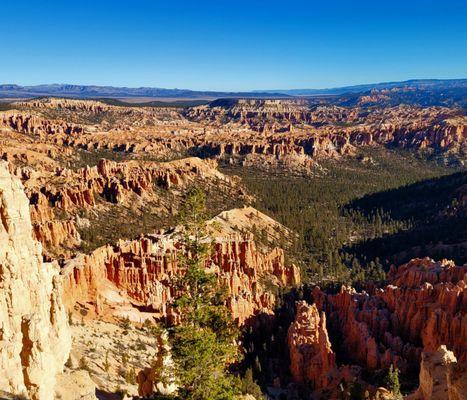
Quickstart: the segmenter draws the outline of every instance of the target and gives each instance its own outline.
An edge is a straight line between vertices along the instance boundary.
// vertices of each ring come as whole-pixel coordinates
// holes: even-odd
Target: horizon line
[[[171,90],[175,90],[197,92],[237,93],[259,93],[306,90],[312,90],[321,91],[355,87],[376,85],[395,84],[401,84],[413,82],[458,81],[467,80],[467,76],[466,78],[412,78],[399,81],[393,80],[352,84],[348,84],[339,86],[315,87],[302,87],[279,89],[259,89],[237,90],[223,90],[201,89],[191,89],[180,87],[146,86],[107,85],[103,84],[92,84],[70,83],[43,83],[31,84],[9,83],[0,83],[0,86],[10,86],[27,87],[31,88],[43,86],[68,86],[99,87],[130,89],[150,89]]]

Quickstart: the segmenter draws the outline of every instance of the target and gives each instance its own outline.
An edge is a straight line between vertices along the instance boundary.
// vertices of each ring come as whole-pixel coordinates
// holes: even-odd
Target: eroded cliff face
[[[66,121],[55,121],[42,118],[37,115],[27,113],[7,112],[1,115],[0,124],[1,125],[8,127],[18,132],[27,134],[36,135],[42,138],[48,135],[64,134],[67,135],[80,134],[84,131],[83,127],[65,122]]]
[[[343,347],[350,358],[368,369],[386,368],[393,364],[403,371],[418,365],[422,351],[435,351],[443,344],[453,351],[460,361],[464,362],[467,356],[465,344],[467,340],[467,295],[466,282],[467,266],[456,266],[450,261],[435,262],[427,258],[413,260],[397,268],[393,268],[388,277],[389,284],[381,289],[377,289],[370,293],[358,293],[351,288],[343,287],[339,293],[334,295],[326,295],[318,289],[314,289],[313,296],[319,308],[326,311],[332,329],[342,334]]]
[[[131,212],[135,215],[127,223],[137,225],[150,208],[152,214],[158,214],[158,219],[169,218],[176,212],[184,192],[189,186],[198,185],[208,190],[215,190],[219,196],[237,195],[241,198],[245,196],[244,190],[238,183],[238,179],[224,175],[216,169],[217,163],[213,160],[203,160],[193,157],[169,162],[140,162],[134,161],[118,162],[101,159],[96,166],[81,168],[75,171],[67,168],[57,168],[54,174],[40,179],[25,179],[35,237],[43,244],[45,252],[67,258],[83,244],[82,237],[83,226],[88,227],[92,226],[94,232],[99,231],[99,226],[106,222],[102,214],[107,213],[114,217],[125,212]]]
[[[56,264],[42,262],[41,245],[33,239],[31,222],[29,212],[29,201],[24,193],[22,183],[10,174],[6,162],[0,162],[0,171],[0,292],[0,390],[19,395],[24,394],[35,400],[53,400],[56,375],[61,371],[69,353],[71,342],[64,306],[61,299],[61,285],[58,268]]]
[[[400,336],[414,342],[421,342],[424,351],[436,351],[443,344],[453,351],[460,362],[467,362],[467,308],[467,265],[457,267],[452,261],[444,260],[438,263],[426,258],[424,259],[416,259],[390,272],[389,279],[390,284],[380,295],[394,316],[393,320],[399,321],[393,325]]]
[[[423,108],[403,105],[397,107],[379,108],[370,111],[357,107],[341,107],[326,105],[311,107],[305,100],[219,100],[210,104],[189,109],[185,114],[188,119],[217,126],[239,126],[260,133],[247,140],[247,133],[236,140],[220,139],[205,144],[206,152],[217,155],[257,155],[283,157],[291,154],[319,158],[337,157],[348,154],[353,154],[358,146],[388,145],[402,148],[419,149],[431,148],[437,151],[453,153],[465,158],[467,131],[466,118],[457,115],[453,110],[440,107]]]
[[[344,376],[345,368],[335,364],[334,350],[354,364],[368,371],[388,368],[392,363],[404,373],[417,370],[420,365],[420,389],[409,399],[463,399],[466,393],[467,377],[465,370],[467,334],[467,265],[457,266],[451,261],[444,260],[439,262],[426,258],[413,260],[406,264],[392,268],[388,276],[388,286],[360,293],[345,286],[336,294],[326,294],[316,287],[311,293],[315,303],[311,305],[304,302],[298,302],[295,321],[289,328],[288,344],[290,355],[290,371],[295,382],[312,382],[314,389],[333,389],[336,376]],[[338,340],[331,345],[327,335],[329,329]]]
[[[301,383],[311,383],[313,388],[322,388],[327,386],[331,379],[329,375],[336,367],[335,355],[331,348],[326,325],[326,318],[324,312],[319,312],[315,304],[310,305],[303,301],[296,303],[296,316],[288,331],[288,343],[290,354],[290,369],[294,381]]]
[[[264,169],[279,169],[302,174],[320,173],[319,167],[320,160],[358,154],[360,147],[394,147],[434,152],[462,164],[466,162],[467,152],[467,119],[457,109],[442,107],[421,107],[406,105],[366,108],[359,105],[344,107],[328,104],[314,105],[302,99],[263,100],[255,99],[219,100],[205,106],[193,107],[183,111],[170,109],[124,107],[116,107],[93,101],[62,99],[46,99],[15,103],[18,109],[0,113],[0,126],[11,132],[23,133],[21,142],[34,141],[36,145],[53,147],[52,152],[62,149],[106,150],[143,158],[148,154],[171,156],[175,154],[197,154],[203,157],[217,157],[248,166],[260,167]],[[6,151],[11,158],[33,157],[20,149]]]
[[[433,352],[423,352],[420,370],[420,382],[418,390],[412,395],[407,398],[407,400],[463,400],[467,399],[467,379],[466,375],[467,371],[466,365],[459,364],[453,352],[449,350],[443,345]]]
[[[153,313],[156,317],[176,321],[177,316],[171,306],[175,288],[174,282],[176,277],[184,273],[183,269],[179,267],[177,254],[180,250],[176,236],[170,234],[146,235],[135,241],[122,241],[115,246],[106,246],[97,249],[89,255],[82,255],[67,262],[62,272],[64,281],[67,305],[71,310],[77,302],[84,303],[98,314],[109,313],[115,316],[126,316],[137,319],[142,317],[133,309],[127,307],[130,302]],[[283,251],[276,248],[269,252],[260,252],[251,237],[234,236],[229,238],[219,238],[215,241],[212,253],[206,264],[206,269],[218,276],[219,281],[229,289],[228,307],[239,324],[244,324],[251,317],[259,313],[272,313],[275,302],[275,295],[267,289],[267,285],[285,286],[299,284],[300,276],[298,268],[293,265],[286,265]],[[120,297],[123,293],[127,302]]]

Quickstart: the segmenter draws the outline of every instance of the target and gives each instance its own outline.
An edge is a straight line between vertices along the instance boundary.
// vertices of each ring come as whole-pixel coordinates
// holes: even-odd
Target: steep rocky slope
[[[61,283],[59,277],[58,265],[50,263],[42,263],[41,246],[32,236],[32,228],[29,212],[28,200],[18,179],[11,176],[6,162],[0,162],[0,248],[0,316],[0,389],[18,395],[25,395],[34,400],[54,399],[53,389],[56,381],[56,377],[62,370],[70,350],[71,340],[64,307],[61,298]]]

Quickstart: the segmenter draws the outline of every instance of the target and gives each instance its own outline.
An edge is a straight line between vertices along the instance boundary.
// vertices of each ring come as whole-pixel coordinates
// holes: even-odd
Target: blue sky
[[[223,90],[237,90],[335,87],[345,85],[417,78],[467,78],[467,1],[436,1],[427,0],[319,1],[245,1],[241,0],[217,1],[76,0],[36,1],[2,0],[0,4],[0,83],[36,84],[43,83],[65,83]]]

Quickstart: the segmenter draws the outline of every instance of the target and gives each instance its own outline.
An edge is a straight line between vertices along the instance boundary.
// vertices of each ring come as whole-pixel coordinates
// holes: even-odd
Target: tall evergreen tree
[[[182,398],[188,400],[233,400],[239,392],[237,381],[228,371],[228,364],[236,360],[238,331],[225,304],[226,289],[218,283],[216,275],[206,272],[206,262],[212,245],[205,228],[205,215],[206,200],[203,192],[195,188],[188,192],[183,210],[180,214],[180,220],[184,227],[181,243],[182,248],[179,262],[185,273],[177,283],[177,292],[174,304],[181,318],[181,323],[173,329],[171,337],[172,353],[175,366],[175,372],[180,387],[179,393]]]

